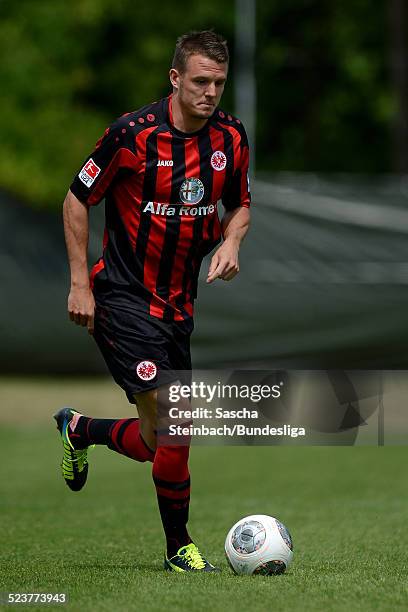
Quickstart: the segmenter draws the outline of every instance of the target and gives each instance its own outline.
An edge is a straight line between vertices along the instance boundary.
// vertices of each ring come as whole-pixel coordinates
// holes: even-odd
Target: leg
[[[190,477],[188,468],[189,446],[189,439],[185,445],[162,444],[159,439],[154,457],[152,474],[156,489],[159,508],[167,544],[167,557],[173,557],[181,547],[188,545],[192,541],[187,530],[190,496]],[[157,423],[161,428],[167,419],[162,418],[162,410],[166,411],[166,406],[158,406],[159,398],[166,395],[165,387],[160,390],[154,390],[135,395],[141,420],[141,429],[152,444],[153,439],[149,437],[153,434],[155,444],[156,440]],[[187,399],[183,408],[188,409],[189,405]],[[158,409],[161,415],[158,420]]]
[[[181,439],[175,440],[166,435],[170,423],[180,425],[188,425],[183,418],[179,423],[169,418],[168,409],[168,385],[159,389],[135,396],[141,418],[148,427],[149,431],[155,433],[156,441],[156,449],[152,471],[162,523],[166,538],[167,549],[165,559],[165,569],[178,572],[194,571],[217,572],[216,568],[204,558],[190,538],[187,528],[190,498],[190,478],[188,465],[190,438],[186,436]],[[180,410],[187,410],[191,408],[189,400],[181,400],[176,407]]]
[[[150,447],[140,433],[140,420],[135,418],[121,419],[93,419],[82,415],[70,408],[64,408],[54,415],[62,439],[64,455],[61,465],[63,478],[71,490],[78,491],[82,489],[86,483],[88,472],[88,459],[87,455],[88,447],[93,444],[102,444],[115,451],[139,462],[154,461],[154,448]],[[146,434],[148,436],[148,428],[144,427]],[[148,439],[152,439],[149,434]]]
[[[69,438],[76,449],[85,448],[93,444],[104,445],[113,450],[128,457],[141,462],[149,461],[153,461],[155,445],[148,444],[152,439],[147,426],[142,427],[142,420],[137,418],[115,419],[104,419],[90,418],[75,412],[69,424],[68,431]],[[148,439],[146,439],[142,433],[143,429]]]

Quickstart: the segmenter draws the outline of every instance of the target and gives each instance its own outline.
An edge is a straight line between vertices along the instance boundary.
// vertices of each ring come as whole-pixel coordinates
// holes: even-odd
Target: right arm
[[[93,334],[95,304],[94,297],[90,286],[87,257],[89,230],[89,207],[97,204],[104,198],[105,194],[117,172],[122,168],[138,171],[138,160],[136,155],[134,122],[129,120],[129,116],[123,116],[105,131],[104,135],[97,143],[93,152],[87,159],[71,185],[64,202],[63,209],[64,229],[71,275],[71,283],[68,301],[68,311],[70,319],[78,325],[87,326],[89,333]]]
[[[81,326],[87,326],[89,333],[93,335],[95,302],[93,294],[90,287],[87,256],[89,231],[89,208],[84,204],[69,190],[65,199],[63,208],[64,231],[70,268],[71,282],[68,300],[68,311],[70,320]]]

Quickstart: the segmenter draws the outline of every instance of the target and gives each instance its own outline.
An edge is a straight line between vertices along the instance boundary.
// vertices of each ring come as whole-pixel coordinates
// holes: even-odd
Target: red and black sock
[[[188,467],[189,446],[159,446],[156,451],[152,472],[157,494],[158,504],[167,544],[167,558],[174,556],[180,547],[188,544],[192,541],[187,530],[190,496],[190,477]]]
[[[155,453],[147,445],[140,434],[139,419],[135,418],[121,419],[95,419],[82,416],[74,423],[74,429],[69,431],[69,436],[75,448],[83,448],[93,444],[105,445],[117,452],[140,462],[150,461],[153,462]]]

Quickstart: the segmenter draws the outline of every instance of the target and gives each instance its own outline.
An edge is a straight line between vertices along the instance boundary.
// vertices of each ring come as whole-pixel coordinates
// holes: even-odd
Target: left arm
[[[212,257],[207,278],[207,283],[211,283],[217,278],[227,281],[231,280],[239,273],[239,263],[238,256],[240,245],[249,228],[250,218],[250,213],[249,208],[242,206],[229,211],[226,211],[222,219],[221,224],[224,241]]]
[[[239,265],[238,256],[240,245],[249,228],[250,214],[249,209],[251,198],[248,175],[249,157],[249,148],[246,134],[241,122],[236,122],[235,127],[235,137],[239,143],[238,148],[235,152],[235,168],[231,180],[227,181],[223,191],[222,200],[225,210],[221,223],[222,234],[224,241],[212,257],[207,278],[207,283],[211,283],[217,278],[228,281],[233,279],[239,273]]]

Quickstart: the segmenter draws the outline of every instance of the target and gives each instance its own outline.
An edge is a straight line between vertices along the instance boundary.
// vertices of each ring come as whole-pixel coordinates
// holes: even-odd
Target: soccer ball
[[[293,546],[291,537],[286,527],[274,517],[263,515],[252,515],[241,519],[230,529],[225,542],[225,551],[228,562],[231,568],[236,574],[245,575],[259,574],[264,575],[274,575],[283,573],[292,561],[293,553]]]

